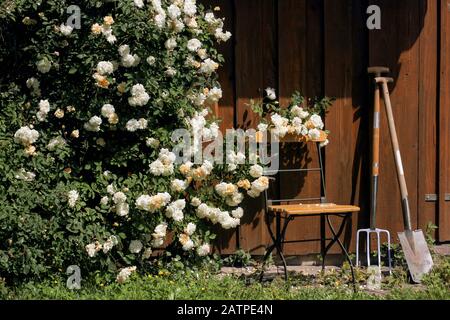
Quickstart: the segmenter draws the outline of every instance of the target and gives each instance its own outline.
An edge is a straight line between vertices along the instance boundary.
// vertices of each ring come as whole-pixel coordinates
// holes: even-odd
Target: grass
[[[39,283],[33,282],[27,283],[14,288],[3,287],[0,291],[0,299],[56,299],[69,300],[73,299],[90,300],[156,300],[160,299],[169,300],[183,299],[192,300],[232,300],[236,299],[253,300],[265,299],[272,300],[340,300],[383,299],[450,299],[450,289],[441,283],[431,283],[425,286],[416,287],[406,286],[398,286],[382,295],[369,293],[361,290],[357,293],[353,293],[347,285],[334,286],[326,285],[319,287],[304,284],[304,279],[294,278],[289,285],[279,278],[267,283],[263,283],[233,276],[220,276],[204,272],[196,273],[172,275],[134,275],[124,284],[113,283],[108,285],[96,285],[92,283],[84,283],[81,290],[69,290],[63,281],[56,280]]]
[[[384,277],[381,291],[375,293],[360,289],[354,294],[350,284],[350,275],[348,265],[337,271],[330,271],[315,276],[296,275],[290,277],[290,281],[286,282],[280,278],[261,283],[257,279],[257,275],[251,276],[222,275],[212,271],[217,268],[207,268],[199,271],[195,268],[185,268],[171,273],[167,270],[159,271],[158,275],[145,275],[133,274],[126,283],[120,284],[99,279],[82,281],[80,290],[71,290],[66,287],[66,279],[58,278],[41,282],[29,282],[14,286],[8,286],[0,280],[0,300],[41,300],[50,300],[54,299],[63,300],[177,300],[185,299],[190,300],[404,300],[443,299],[450,300],[450,257],[436,256],[433,257],[435,263],[432,272],[424,277],[421,285],[407,285],[405,267],[400,266],[395,269],[392,276]],[[365,285],[368,275],[363,269],[356,269],[356,279],[360,285]]]

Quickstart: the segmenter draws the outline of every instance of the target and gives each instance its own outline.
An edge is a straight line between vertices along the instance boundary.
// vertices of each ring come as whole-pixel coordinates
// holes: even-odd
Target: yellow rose
[[[119,119],[118,115],[115,113],[111,114],[108,118],[108,121],[109,123],[114,125],[118,123]]]
[[[104,19],[104,24],[110,26],[114,23],[114,20],[112,16],[105,16]]]
[[[28,156],[32,156],[36,155],[36,147],[32,145],[30,145],[25,148],[25,152]]]
[[[238,187],[241,188],[246,189],[244,190],[249,190],[251,188],[251,184],[249,180],[247,179],[243,180],[240,180],[237,184]]]
[[[126,88],[126,84],[127,83],[123,82],[121,83],[117,86],[117,88],[118,92],[122,94],[125,92]]]
[[[179,236],[179,240],[182,245],[185,245],[190,239],[190,237],[186,234],[182,233],[184,234],[182,234]]]
[[[97,82],[97,86],[107,89],[108,88],[110,83],[106,77],[101,75],[97,73],[96,72],[93,76],[94,78]]]
[[[96,23],[91,26],[91,32],[96,35],[100,34],[102,31],[102,26],[97,23]]]
[[[189,174],[191,168],[190,165],[184,164],[182,164],[179,169],[181,174],[183,174],[185,176]]]
[[[78,138],[79,136],[79,130],[73,130],[71,133],[71,137],[74,138]]]
[[[63,110],[59,108],[55,111],[54,116],[55,114],[55,118],[56,116],[59,120],[60,119],[64,117],[64,110]]]

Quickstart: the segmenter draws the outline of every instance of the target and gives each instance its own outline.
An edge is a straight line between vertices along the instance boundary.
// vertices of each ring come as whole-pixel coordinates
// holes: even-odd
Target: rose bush
[[[240,205],[245,196],[257,197],[269,186],[260,164],[250,162],[249,155],[238,151],[227,153],[225,165],[206,160],[194,164],[189,157],[203,145],[194,144],[182,164],[177,162],[173,149],[178,143],[170,138],[175,129],[186,128],[192,136],[212,141],[219,136],[219,125],[209,110],[222,96],[216,72],[223,59],[215,48],[215,43],[229,40],[231,34],[223,29],[223,20],[193,0],[54,1],[8,0],[0,3],[0,62],[6,71],[1,75],[0,128],[0,167],[2,174],[0,188],[0,274],[9,279],[43,276],[53,272],[63,272],[70,265],[79,265],[84,273],[100,270],[117,275],[117,282],[123,282],[135,270],[151,266],[158,252],[168,252],[194,260],[210,254],[213,237],[211,226],[216,224],[226,229],[236,228],[244,212]],[[80,29],[67,24],[67,7],[74,4],[80,7]],[[323,122],[309,118],[308,130],[322,129]]]

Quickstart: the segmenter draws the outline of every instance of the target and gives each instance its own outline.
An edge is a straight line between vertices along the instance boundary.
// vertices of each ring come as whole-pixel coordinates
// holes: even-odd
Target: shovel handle
[[[376,82],[380,84],[381,83],[386,110],[389,128],[396,166],[397,172],[398,182],[399,182],[402,199],[402,207],[404,223],[404,227],[406,231],[412,231],[411,222],[411,217],[409,204],[408,199],[408,194],[406,182],[399,145],[395,124],[389,92],[388,83],[393,80],[389,78],[376,78]]]

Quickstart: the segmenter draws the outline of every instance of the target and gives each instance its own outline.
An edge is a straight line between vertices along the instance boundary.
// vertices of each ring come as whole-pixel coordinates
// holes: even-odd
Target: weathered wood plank
[[[234,63],[235,65],[234,52],[235,39],[234,36],[235,32],[234,27],[234,5],[232,0],[217,0],[213,3],[221,8],[220,13],[219,11],[220,16],[225,17],[224,29],[231,32],[233,36],[230,40],[220,45],[218,49],[223,54],[225,61],[224,66],[219,69],[219,79],[223,93],[223,97],[219,103],[218,108],[218,117],[221,121],[221,129],[224,133],[226,129],[234,127],[235,109],[235,89],[234,84],[235,72]]]
[[[353,118],[351,147],[352,153],[352,174],[351,178],[352,192],[348,203],[359,205],[362,213],[353,215],[352,225],[347,228],[345,240],[350,249],[354,251],[355,245],[355,237],[356,231],[360,228],[365,228],[369,223],[370,193],[371,151],[371,145],[372,127],[372,105],[373,101],[370,82],[367,72],[368,62],[368,30],[366,25],[368,0],[352,0],[352,7],[352,108]]]
[[[322,76],[322,26],[321,22],[322,8],[322,1],[310,0],[279,0],[278,5],[278,18],[280,22],[278,27],[279,73],[279,88],[280,100],[283,105],[287,105],[293,92],[299,90],[306,98],[315,96],[320,94],[320,80]],[[281,174],[279,178],[279,197],[285,199],[315,197],[320,196],[320,179],[317,173],[296,172],[298,173]],[[318,159],[315,144],[301,145],[297,143],[287,143],[282,145],[281,164],[282,169],[318,166]],[[286,235],[287,240],[303,240],[316,238],[319,231],[319,221],[317,217],[306,217],[292,221]],[[316,252],[320,249],[318,242],[306,242],[302,243],[285,244],[285,254],[294,255],[303,252]]]
[[[324,1],[324,17],[325,27],[324,44],[325,60],[324,79],[325,95],[337,98],[326,118],[326,128],[331,131],[330,143],[325,149],[326,179],[328,202],[340,204],[350,204],[352,196],[352,187],[353,141],[353,105],[352,101],[353,71],[352,0],[343,0],[339,1]]]
[[[235,38],[236,44],[235,48],[236,92],[236,104],[237,126],[243,128],[255,128],[258,122],[257,116],[252,113],[251,108],[247,105],[251,99],[258,99],[262,97],[264,89],[269,86],[277,89],[277,50],[276,46],[277,32],[276,0],[252,0],[240,1],[235,1],[236,27]],[[246,212],[240,234],[240,243],[243,249],[248,250],[254,254],[263,254],[267,243],[269,242],[262,209],[262,202],[260,198],[253,201],[247,201],[245,208]]]
[[[425,202],[425,194],[438,194],[436,179],[437,175],[437,110],[438,64],[438,3],[435,1],[420,0],[420,6],[421,16],[423,28],[419,41],[420,41],[419,108],[419,132],[418,136],[419,140],[418,179],[418,227],[424,230],[429,222],[436,224],[437,202]]]
[[[450,202],[445,200],[445,194],[450,194],[450,63],[450,9],[450,0],[441,0],[440,4],[441,22],[441,37],[440,42],[441,46],[440,61],[440,99],[439,114],[440,124],[439,128],[440,136],[439,145],[440,153],[439,158],[440,162],[439,169],[439,241],[450,241]]]

